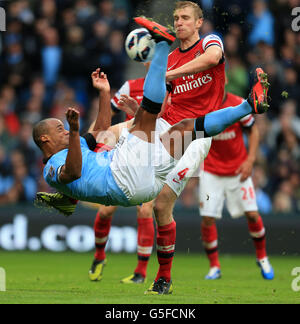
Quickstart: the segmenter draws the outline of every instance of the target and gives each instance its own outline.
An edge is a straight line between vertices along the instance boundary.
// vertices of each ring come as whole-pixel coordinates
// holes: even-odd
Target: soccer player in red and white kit
[[[170,84],[169,93],[169,99],[163,115],[158,121],[157,131],[162,132],[185,118],[194,118],[202,116],[212,111],[222,103],[225,85],[225,64],[223,44],[220,38],[215,35],[210,35],[200,40],[199,31],[203,23],[203,13],[200,7],[195,3],[187,1],[178,1],[174,13],[174,24],[176,35],[180,42],[180,46],[169,55],[168,70],[166,79]],[[201,150],[195,146],[191,146],[176,169],[176,175],[168,181],[155,201],[154,210],[157,222],[157,253],[159,265],[159,269],[153,284],[145,294],[168,294],[172,292],[171,269],[175,251],[176,231],[176,223],[173,217],[174,204],[187,182],[195,162],[189,157],[193,155],[192,150]],[[155,23],[142,18],[135,18],[136,22],[149,30],[161,30],[162,34],[167,32],[165,28]],[[206,145],[210,146],[211,140],[207,140]]]
[[[144,282],[147,274],[147,267],[153,249],[155,230],[153,220],[153,202],[149,202],[137,207],[138,235],[138,263],[132,275],[121,280],[121,283],[128,284],[139,284]],[[94,223],[95,243],[96,250],[93,263],[89,272],[89,277],[91,281],[99,281],[102,279],[103,269],[106,264],[106,255],[105,250],[108,239],[113,217],[118,207],[114,206],[100,206]],[[145,78],[140,78],[138,79],[130,80],[126,81],[112,99],[111,102],[112,110],[116,113],[120,112],[119,106],[122,96],[130,97],[133,100],[139,105],[141,104],[143,97],[143,91]],[[132,112],[128,110],[127,111],[126,121],[133,118]],[[123,105],[121,110],[125,111],[129,106]],[[148,70],[150,63],[143,63]]]
[[[210,35],[200,40],[199,31],[203,23],[203,13],[200,7],[195,3],[187,1],[179,1],[176,5],[174,13],[174,24],[176,35],[180,42],[180,46],[169,55],[168,70],[166,79],[170,83],[169,92],[169,99],[164,113],[157,123],[157,131],[162,133],[175,124],[186,118],[196,118],[204,115],[212,111],[222,103],[225,85],[225,64],[223,44],[220,38],[215,35]],[[159,270],[152,286],[148,289],[147,294],[168,294],[172,292],[171,269],[175,250],[176,232],[176,223],[173,217],[173,208],[178,197],[188,180],[189,170],[184,163],[188,161],[187,165],[193,164],[193,160],[189,159],[189,151],[200,148],[191,147],[187,151],[183,160],[178,166],[178,170],[175,177],[169,180],[156,200],[154,210],[157,222],[157,253],[159,265]],[[158,28],[163,34],[167,32],[163,26],[142,18],[135,18],[136,22],[150,31]],[[205,139],[206,145],[210,146],[211,140]]]
[[[218,253],[218,237],[216,224],[216,220],[221,218],[225,200],[226,199],[228,209],[232,217],[236,218],[246,215],[250,234],[254,242],[256,252],[257,262],[261,270],[263,278],[271,281],[274,277],[274,271],[268,259],[266,249],[266,234],[263,221],[258,211],[255,192],[251,176],[253,165],[256,159],[256,155],[259,143],[259,133],[253,116],[249,115],[240,120],[241,121],[229,127],[222,133],[213,138],[212,145],[209,154],[204,163],[204,167],[200,179],[200,213],[202,217],[202,225],[201,229],[203,244],[208,258],[210,262],[210,270],[206,278],[208,280],[213,280],[221,278],[221,268]],[[245,99],[229,93],[225,93],[223,103],[220,109],[241,104]],[[243,133],[244,129],[247,132],[249,140],[249,148],[248,153],[244,142]]]

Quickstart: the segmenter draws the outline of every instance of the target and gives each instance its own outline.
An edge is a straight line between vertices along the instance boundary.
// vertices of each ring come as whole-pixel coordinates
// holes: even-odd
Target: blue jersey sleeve
[[[67,150],[64,150],[54,155],[48,162],[44,169],[44,177],[46,181],[49,185],[58,184],[59,182],[59,173],[61,169],[61,167],[65,165],[66,161],[67,154]]]
[[[50,186],[54,184],[59,184],[59,175],[62,167],[65,165],[68,152],[68,150],[63,150],[54,155],[48,162],[44,169],[44,177],[46,181]],[[86,141],[87,140],[82,137],[81,136],[80,141],[82,151],[87,150],[89,150],[89,147]]]

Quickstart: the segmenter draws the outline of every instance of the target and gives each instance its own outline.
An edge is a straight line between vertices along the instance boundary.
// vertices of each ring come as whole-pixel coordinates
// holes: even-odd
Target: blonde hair
[[[196,19],[202,19],[203,17],[203,11],[198,4],[195,3],[190,1],[178,1],[175,6],[174,13],[174,15],[176,11],[180,9],[183,9],[187,7],[191,7],[194,11],[194,12]]]

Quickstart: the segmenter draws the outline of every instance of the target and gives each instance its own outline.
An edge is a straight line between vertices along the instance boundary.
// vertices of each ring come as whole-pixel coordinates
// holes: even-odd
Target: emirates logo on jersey
[[[193,75],[186,77],[182,77],[183,81],[185,81],[185,84],[183,84],[176,86],[174,93],[174,95],[183,93],[188,92],[206,85],[207,84],[213,81],[213,79],[211,75],[209,74],[207,74],[203,76],[198,78],[199,79],[195,79],[195,76]]]
[[[201,52],[199,51],[198,50],[195,54],[195,58],[199,57],[200,55],[201,57]]]

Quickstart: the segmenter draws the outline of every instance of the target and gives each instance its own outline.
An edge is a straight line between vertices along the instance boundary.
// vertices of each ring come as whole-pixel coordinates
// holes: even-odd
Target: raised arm
[[[70,126],[69,139],[69,146],[68,153],[65,165],[61,169],[59,176],[59,181],[64,184],[70,183],[80,178],[82,169],[82,153],[80,144],[79,127],[79,119],[80,113],[75,109],[69,108],[66,114],[67,120]]]
[[[105,131],[111,126],[111,120],[112,116],[111,111],[111,102],[110,85],[106,75],[99,68],[91,74],[91,78],[92,76],[93,86],[100,92],[99,101],[99,109],[97,118],[95,124],[91,133],[96,139],[100,132]]]

